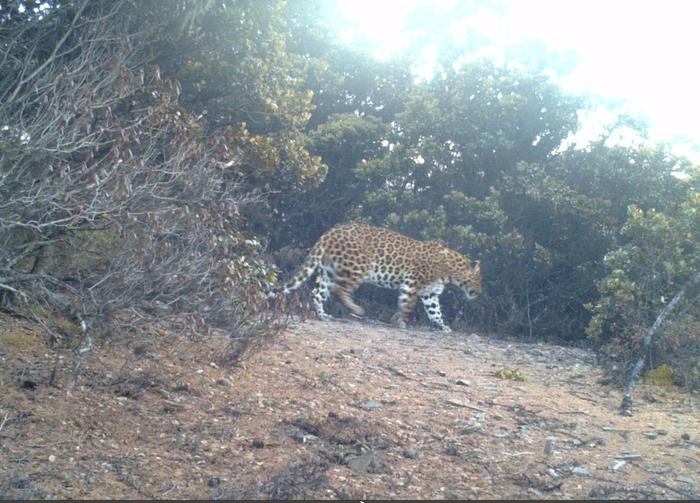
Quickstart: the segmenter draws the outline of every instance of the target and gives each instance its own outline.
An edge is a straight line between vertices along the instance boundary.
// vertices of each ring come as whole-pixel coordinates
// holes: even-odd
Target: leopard
[[[317,316],[321,320],[333,319],[324,311],[324,304],[334,292],[353,315],[364,318],[365,310],[353,301],[352,294],[362,283],[369,283],[380,287],[399,290],[398,309],[391,319],[392,324],[405,329],[419,298],[431,323],[435,328],[448,333],[452,331],[443,321],[439,297],[447,284],[454,285],[464,292],[468,300],[473,300],[482,293],[480,260],[473,260],[437,241],[420,241],[389,229],[362,223],[350,223],[336,226],[322,235],[307,254],[302,265],[289,281],[274,289],[268,296],[273,297],[282,291],[286,296],[315,275],[317,285],[312,292],[312,303]]]

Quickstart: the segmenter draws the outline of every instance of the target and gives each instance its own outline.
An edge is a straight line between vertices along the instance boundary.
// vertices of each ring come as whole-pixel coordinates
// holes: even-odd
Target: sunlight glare
[[[484,38],[485,42],[457,61],[462,63],[487,57],[498,66],[513,63],[512,54],[528,42],[539,41],[555,52],[569,51],[577,56],[577,64],[567,71],[544,67],[542,71],[568,92],[595,96],[619,103],[619,110],[648,120],[650,137],[656,141],[677,143],[678,148],[700,160],[700,130],[697,119],[700,114],[700,102],[697,98],[700,81],[696,54],[700,39],[697,21],[700,17],[700,3],[675,0],[660,2],[640,2],[632,0],[589,0],[585,2],[569,0],[502,1],[506,8],[504,13],[498,12],[485,3],[468,16],[455,18],[445,29],[455,44],[464,47],[473,34]],[[372,47],[374,56],[384,60],[395,55],[407,46],[405,17],[426,2],[436,11],[453,8],[458,2],[454,0],[431,1],[423,0],[339,0],[339,7],[351,28],[342,33],[343,41],[363,43]],[[427,78],[431,75],[438,55],[436,49],[424,48],[412,68],[418,77]],[[548,55],[532,55],[544,58]]]

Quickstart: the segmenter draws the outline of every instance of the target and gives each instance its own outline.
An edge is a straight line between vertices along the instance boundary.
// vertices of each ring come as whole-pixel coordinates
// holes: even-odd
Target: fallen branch
[[[26,295],[21,291],[16,289],[9,285],[2,283],[0,283],[0,289],[9,291],[24,298],[26,298]]]
[[[700,280],[700,271],[698,271],[676,294],[657,318],[645,337],[643,341],[642,350],[642,354],[632,370],[628,386],[621,405],[621,412],[629,414],[632,404],[632,395],[634,388],[639,381],[646,358],[650,351],[653,338],[659,328],[670,314],[690,286]]]
[[[669,485],[659,480],[652,478],[650,482],[658,486],[676,493],[692,500],[697,498],[699,496],[695,493],[682,490]]]

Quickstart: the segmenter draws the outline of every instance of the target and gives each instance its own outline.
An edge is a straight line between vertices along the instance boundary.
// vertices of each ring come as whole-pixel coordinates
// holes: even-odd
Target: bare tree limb
[[[50,56],[28,75],[18,82],[13,92],[7,100],[8,102],[12,102],[17,96],[25,84],[29,82],[34,78],[57,58],[58,52],[62,47],[69,37],[88,4],[90,0],[84,0],[76,12],[69,28],[55,46]]]
[[[0,294],[0,302],[11,303],[21,296],[26,305],[71,320],[59,327],[47,316],[37,321],[58,341],[68,341],[78,355],[90,350],[100,335],[110,331],[126,331],[154,322],[170,322],[198,334],[209,334],[213,328],[226,330],[234,341],[243,342],[276,322],[259,291],[248,262],[236,258],[241,247],[239,207],[258,201],[257,197],[242,193],[231,176],[244,161],[225,135],[204,134],[205,120],[184,110],[179,103],[180,84],[161,77],[158,68],[144,64],[152,54],[149,37],[157,33],[129,20],[131,2],[91,2],[81,0],[65,27],[46,14],[47,30],[41,31],[41,18],[31,18],[0,26],[0,33],[7,42],[1,49],[0,93],[13,99],[0,101]],[[59,39],[55,46],[46,43]]]
[[[9,413],[6,413],[2,421],[1,423],[0,421],[0,431],[2,430],[8,419],[9,415]]]
[[[650,329],[644,338],[642,346],[642,354],[632,370],[625,395],[621,404],[621,411],[628,414],[632,406],[632,393],[641,376],[645,361],[650,351],[654,335],[685,294],[688,288],[700,280],[700,271],[698,271],[676,294],[659,315]]]
[[[9,291],[17,295],[19,295],[26,298],[26,295],[21,291],[9,285],[2,283],[0,283],[0,289]]]

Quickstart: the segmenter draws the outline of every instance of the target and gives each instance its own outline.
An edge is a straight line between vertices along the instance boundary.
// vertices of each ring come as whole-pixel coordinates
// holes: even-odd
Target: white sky
[[[579,62],[569,74],[552,78],[566,90],[575,94],[584,93],[624,102],[622,109],[648,120],[650,139],[674,144],[674,151],[690,156],[700,163],[700,0],[515,0],[503,2],[508,10],[502,15],[485,7],[478,8],[475,15],[464,19],[455,18],[445,29],[458,42],[462,41],[465,29],[471,27],[494,42],[479,55],[488,55],[499,65],[508,55],[510,50],[524,40],[536,38],[555,50],[576,52]],[[344,24],[350,27],[340,35],[346,41],[369,42],[377,47],[375,55],[383,59],[395,54],[406,46],[403,17],[417,5],[426,3],[434,9],[449,9],[461,0],[338,0],[341,13],[345,16]],[[419,74],[429,74],[429,57],[415,68]],[[583,124],[590,133],[596,129],[595,121]]]

